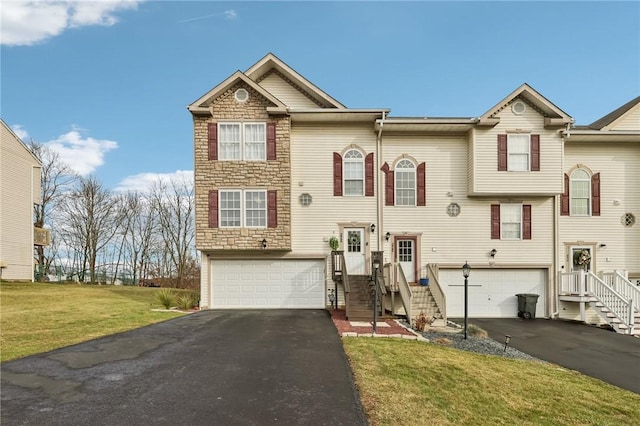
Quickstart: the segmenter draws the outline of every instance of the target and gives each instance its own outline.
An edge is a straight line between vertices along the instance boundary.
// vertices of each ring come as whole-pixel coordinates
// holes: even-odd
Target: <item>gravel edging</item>
[[[480,354],[499,356],[512,359],[518,359],[544,362],[537,358],[522,352],[508,345],[505,352],[505,345],[488,337],[477,337],[468,335],[465,341],[463,333],[447,332],[422,332],[421,335],[433,343],[438,345],[437,339],[448,339],[451,343],[441,345],[457,349]]]
[[[432,329],[425,332],[413,332],[423,337],[431,343],[453,348],[460,350],[486,355],[492,355],[506,358],[532,361],[545,362],[533,356],[529,355],[509,346],[505,350],[505,346],[504,342],[499,342],[489,337],[478,337],[468,335],[465,340],[461,328],[447,327],[447,331],[439,331]],[[402,320],[402,325],[410,329],[409,324]],[[437,342],[442,338],[442,343]]]

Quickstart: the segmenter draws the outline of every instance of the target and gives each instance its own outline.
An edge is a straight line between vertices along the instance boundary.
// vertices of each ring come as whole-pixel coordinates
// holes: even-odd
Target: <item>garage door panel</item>
[[[323,260],[213,260],[212,264],[211,289],[211,307],[216,308],[298,308],[313,309],[324,308],[324,286],[325,278]]]
[[[540,295],[536,309],[536,316],[541,317],[546,313],[544,304],[545,298],[546,276],[545,270],[539,269],[522,270],[500,269],[489,269],[483,270],[477,269],[470,272],[468,291],[469,295],[468,306],[468,317],[517,317],[517,299],[516,294],[523,293],[534,293]],[[447,306],[447,316],[452,317],[462,317],[464,313],[464,278],[460,269],[453,270],[440,270],[439,275],[440,283],[446,294]]]

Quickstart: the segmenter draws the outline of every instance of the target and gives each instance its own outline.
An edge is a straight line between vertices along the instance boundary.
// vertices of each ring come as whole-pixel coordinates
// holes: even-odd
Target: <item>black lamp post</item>
[[[468,304],[468,279],[470,272],[471,268],[466,260],[462,268],[464,279],[464,335],[464,339],[467,340],[467,336]]]
[[[373,334],[377,333],[377,311],[379,296],[379,288],[377,280],[378,278],[378,270],[380,265],[380,261],[377,257],[372,261],[373,273],[373,278],[375,289],[374,303],[373,314]]]

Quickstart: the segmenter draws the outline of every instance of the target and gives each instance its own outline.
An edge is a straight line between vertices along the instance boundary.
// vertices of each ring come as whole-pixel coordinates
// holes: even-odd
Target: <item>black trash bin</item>
[[[539,295],[537,294],[528,294],[515,294],[518,298],[518,317],[523,317],[527,319],[535,318],[536,306]]]

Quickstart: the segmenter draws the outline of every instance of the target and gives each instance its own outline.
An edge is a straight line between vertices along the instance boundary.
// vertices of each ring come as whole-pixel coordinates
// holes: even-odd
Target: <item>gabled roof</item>
[[[609,126],[625,115],[628,112],[636,105],[640,102],[640,95],[610,113],[588,125],[587,127],[591,129],[600,130],[606,130],[604,128]]]
[[[495,115],[511,102],[517,98],[522,98],[542,112],[545,117],[545,126],[552,125],[565,125],[573,122],[573,118],[559,108],[526,83],[524,83],[481,116],[480,115],[478,125],[485,125],[494,126],[499,123],[499,118]]]
[[[188,110],[195,114],[200,113],[210,113],[209,105],[212,101],[231,87],[241,81],[256,91],[274,105],[266,109],[270,112],[285,112],[287,107],[282,102],[272,95],[258,84],[240,71],[236,71],[236,72],[188,106]]]
[[[282,74],[301,88],[314,98],[318,100],[321,105],[326,108],[331,108],[346,109],[344,105],[323,91],[290,67],[272,53],[268,54],[248,69],[243,73],[254,81],[259,81],[261,77],[271,70],[274,69]]]
[[[11,136],[9,140],[14,139],[24,150],[35,162],[39,166],[41,166],[41,162],[33,152],[27,145],[27,144],[23,142],[21,138],[17,136],[15,132],[8,126],[2,118],[0,118],[0,126],[4,127],[4,132],[7,132]],[[4,138],[1,139],[4,140]]]

